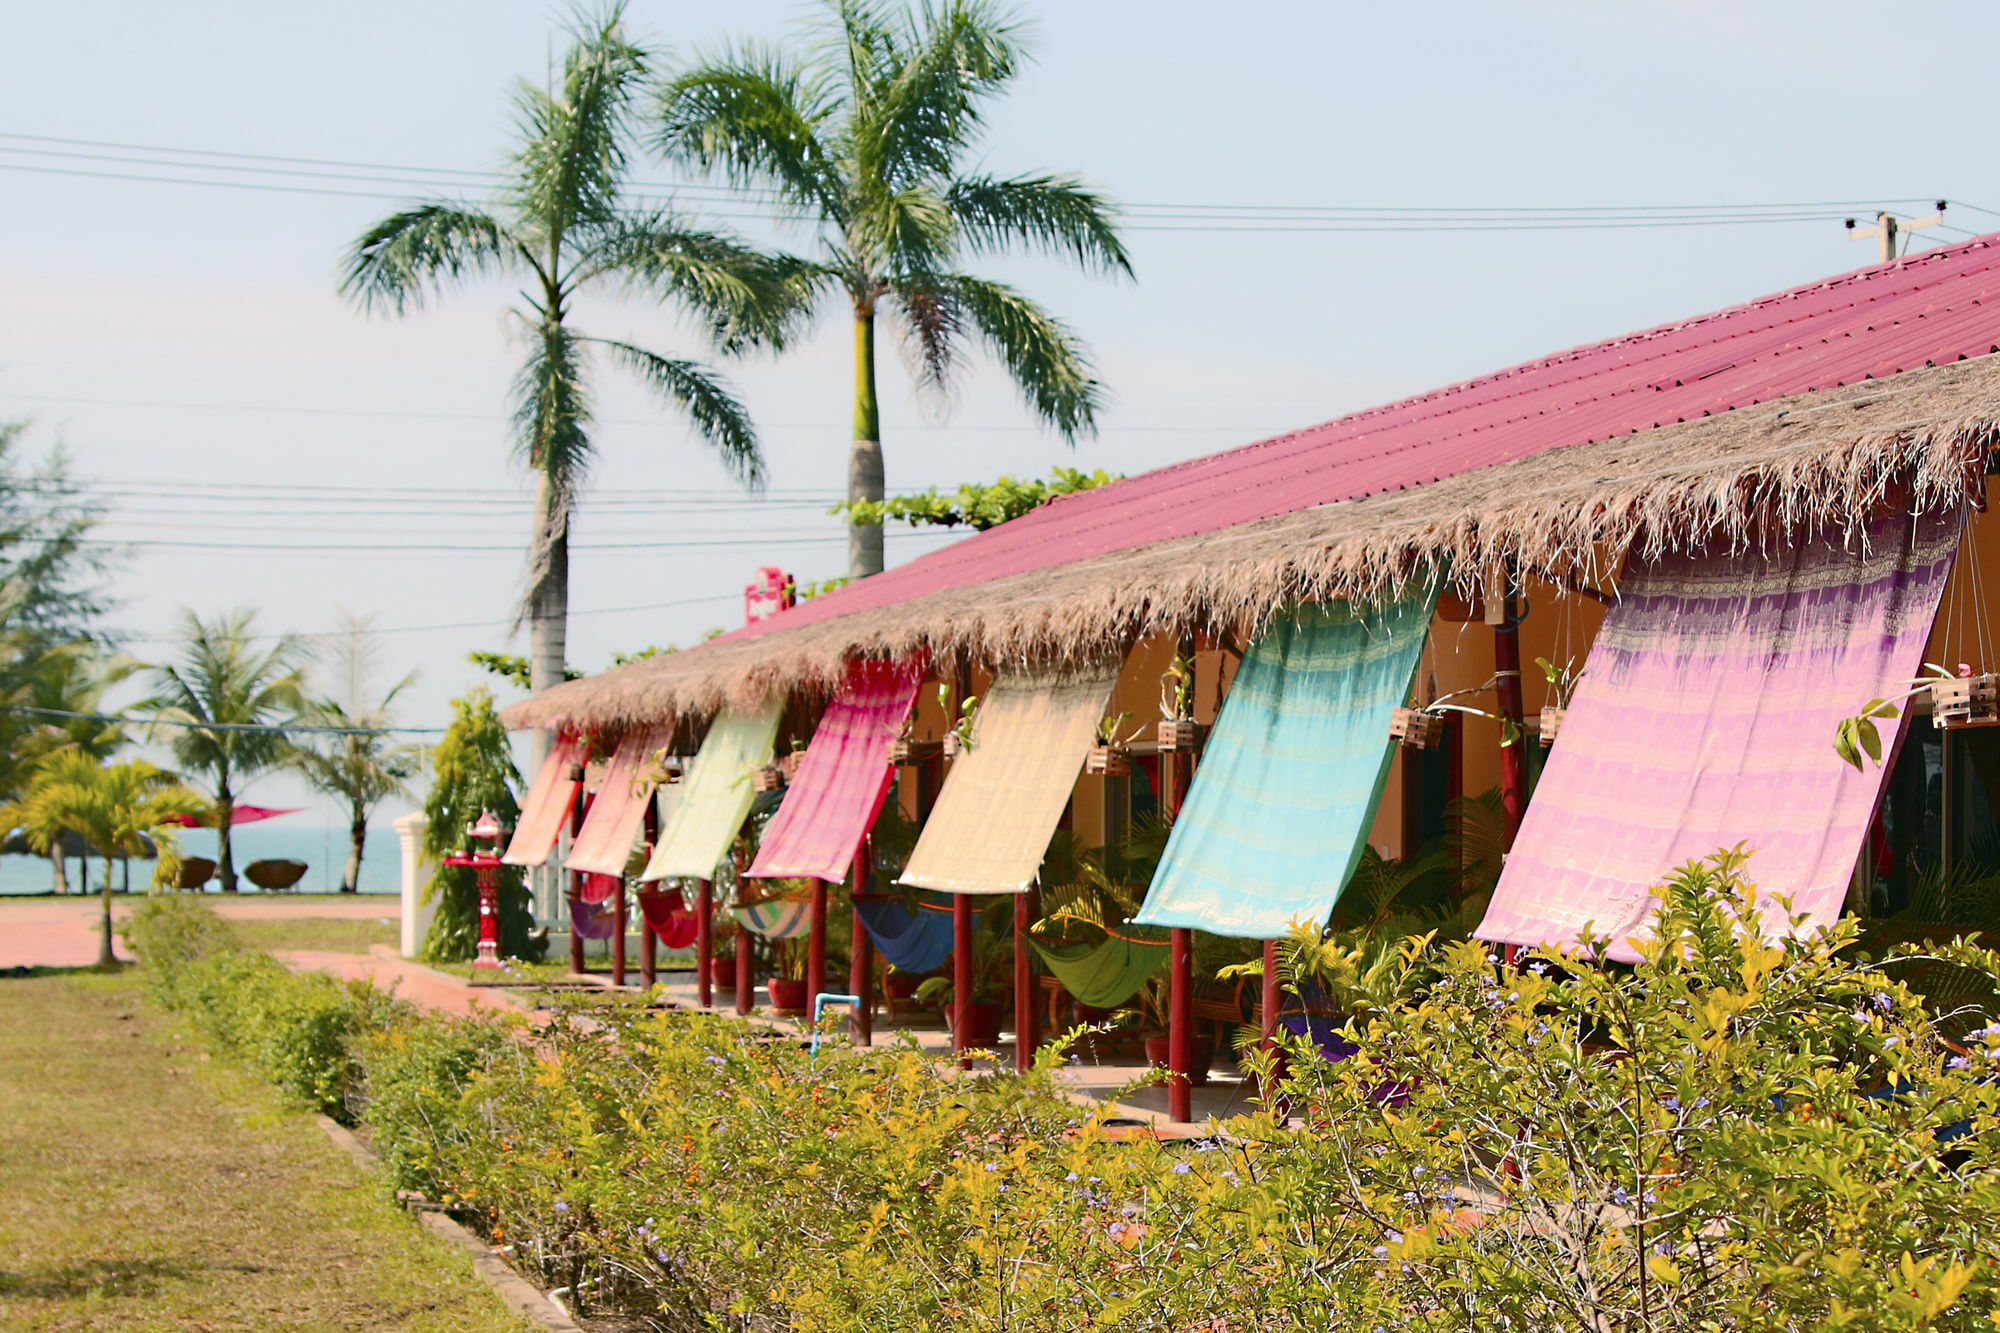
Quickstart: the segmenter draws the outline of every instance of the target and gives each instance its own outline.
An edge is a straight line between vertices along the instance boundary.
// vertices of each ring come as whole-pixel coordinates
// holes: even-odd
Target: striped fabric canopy
[[[1137,922],[1145,925],[1196,928],[1222,935],[1265,939],[1283,936],[1294,921],[1323,924],[1362,856],[1393,755],[1390,715],[1405,700],[1437,600],[1435,591],[1360,614],[1343,602],[1307,606],[1274,623],[1246,654],[1221,710]]]
[[[733,909],[738,923],[752,933],[771,940],[782,940],[796,938],[806,933],[810,925],[810,905],[808,901],[792,899],[774,899]]]
[[[1761,544],[1739,552],[1671,556],[1629,572],[1604,623],[1477,936],[1517,945],[1568,944],[1586,927],[1612,940],[1611,957],[1631,962],[1637,955],[1626,941],[1643,933],[1657,903],[1651,889],[1678,866],[1743,842],[1751,851],[1745,873],[1762,895],[1788,895],[1810,930],[1837,918],[1884,780],[1883,765],[1856,771],[1834,753],[1835,726],[1871,698],[1899,696],[1917,671],[1959,540],[1960,516],[1885,514],[1860,533]],[[1905,721],[1901,716],[1883,728],[1889,749]]]
[[[581,784],[571,772],[583,763],[591,746],[588,738],[572,733],[559,734],[533,780],[520,809],[519,817],[502,860],[506,865],[531,866],[544,864],[555,849]]]
[[[1091,746],[1117,677],[1119,665],[1112,663],[1078,681],[1026,675],[997,679],[975,716],[974,747],[955,760],[901,878],[903,884],[958,893],[1020,893],[1032,883]]]
[[[830,882],[843,880],[879,810],[894,776],[887,750],[909,713],[925,670],[923,661],[854,660],[820,721],[776,814],[765,829],[755,863],[747,873],[756,878],[812,878]]]
[[[676,877],[708,879],[741,830],[755,796],[751,781],[751,771],[769,761],[782,710],[781,702],[773,700],[760,712],[747,714],[725,709],[715,717],[700,749],[679,786],[680,790],[641,879],[649,880]]]
[[[568,869],[621,877],[642,830],[647,802],[651,799],[657,780],[651,775],[656,766],[655,755],[671,741],[671,732],[663,729],[640,729],[626,734],[614,752],[565,864]]]

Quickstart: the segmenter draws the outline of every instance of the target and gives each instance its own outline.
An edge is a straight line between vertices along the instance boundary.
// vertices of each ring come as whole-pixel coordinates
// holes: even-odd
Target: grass
[[[399,928],[393,910],[386,922],[370,919],[320,918],[230,919],[230,929],[249,947],[262,950],[311,950],[367,954],[371,945],[380,944],[396,947],[399,942]]]
[[[196,1036],[144,1002],[132,975],[45,971],[0,980],[0,1067],[14,1072],[0,1081],[0,1327],[27,1330],[252,1330],[361,1329],[522,1333],[527,1328],[472,1276],[469,1259],[424,1231],[303,1115],[247,1075],[210,1058]]]

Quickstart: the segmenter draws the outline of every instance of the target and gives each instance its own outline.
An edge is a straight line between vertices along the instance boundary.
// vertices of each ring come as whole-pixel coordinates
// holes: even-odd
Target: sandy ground
[[[102,900],[96,896],[74,896],[0,897],[0,968],[27,966],[88,966],[97,960]],[[245,920],[310,917],[357,919],[397,918],[400,910],[399,899],[385,895],[349,896],[205,895],[203,900],[225,918]],[[113,895],[114,923],[124,916],[137,895]],[[121,958],[128,957],[120,942],[116,945]]]

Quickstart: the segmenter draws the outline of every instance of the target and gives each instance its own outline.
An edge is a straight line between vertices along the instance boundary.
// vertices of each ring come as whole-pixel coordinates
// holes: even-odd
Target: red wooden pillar
[[[853,1007],[850,1016],[850,1036],[856,1047],[865,1048],[872,1044],[872,1029],[874,953],[872,938],[868,933],[857,903],[852,907],[849,993],[860,997],[860,1003]],[[859,894],[867,884],[872,862],[871,851],[865,839],[850,872],[850,900]]]
[[[626,935],[627,899],[625,882],[622,875],[617,877],[613,894],[614,912],[614,927],[611,940],[611,964],[613,985],[622,987],[625,983],[626,965],[625,939]]]
[[[641,896],[640,926],[641,934],[641,982],[643,988],[650,990],[657,983],[657,938],[643,909],[643,897],[647,890],[642,886],[638,891]],[[646,800],[643,830],[644,849],[649,857],[658,835],[657,803],[651,793]]]
[[[817,996],[826,990],[826,936],[828,887],[826,881],[815,879],[812,884],[809,906],[809,915],[806,1007],[809,1017]]]
[[[573,849],[576,837],[580,833],[589,799],[579,786],[577,794],[571,806],[570,821],[570,844]],[[571,914],[571,965],[573,973],[582,974],[585,970],[583,944],[572,909]],[[584,878],[582,872],[569,871],[569,908],[580,900]],[[581,782],[582,771],[579,765],[578,777]]]
[[[1033,918],[1034,890],[1029,889],[1015,895],[1014,916],[1013,1005],[1016,1040],[1015,1061],[1017,1072],[1025,1072],[1031,1068],[1037,1043],[1035,1011],[1035,983],[1029,941],[1029,927]]]
[[[747,1015],[754,1006],[754,993],[752,973],[753,943],[750,930],[739,919],[736,940],[735,1008],[740,1015]],[[737,906],[741,906],[742,890],[741,873],[744,867],[741,857],[737,857]]]
[[[697,1003],[704,1009],[712,1006],[713,1000],[712,988],[713,932],[712,926],[713,902],[711,882],[706,879],[698,880],[697,899],[697,932],[696,941],[698,972],[697,983]]]
[[[1168,1115],[1172,1121],[1185,1122],[1192,1120],[1193,1028],[1192,1005],[1192,931],[1178,927],[1170,929],[1170,960],[1168,1018]],[[1160,797],[1163,810],[1170,818],[1177,816],[1192,777],[1193,757],[1175,753],[1160,755]]]
[[[1494,629],[1495,687],[1497,710],[1503,719],[1512,723],[1518,740],[1501,749],[1501,789],[1505,818],[1504,849],[1510,849],[1521,824],[1527,798],[1527,741],[1521,729],[1524,719],[1517,608],[1509,572],[1502,570],[1497,579],[1489,578],[1487,602],[1488,618]]]
[[[953,992],[952,1039],[954,1052],[963,1052],[969,1047],[965,1037],[968,1030],[973,988],[973,968],[972,951],[973,929],[972,903],[969,894],[953,894]],[[970,1059],[961,1056],[961,1068],[970,1068]]]

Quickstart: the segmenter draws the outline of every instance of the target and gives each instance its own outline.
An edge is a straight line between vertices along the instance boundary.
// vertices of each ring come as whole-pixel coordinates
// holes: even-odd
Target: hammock
[[[952,910],[949,896],[941,893],[922,894],[915,909],[898,896],[874,894],[854,894],[854,909],[885,960],[901,972],[925,973],[943,964],[951,955],[953,944]]]
[[[810,921],[810,904],[804,900],[777,899],[733,909],[737,919],[743,928],[766,939],[783,940],[800,936],[808,930]]]
[[[590,940],[601,940],[610,938],[619,924],[616,909],[605,910],[604,904],[590,902],[577,895],[571,895],[568,900],[571,924],[574,934],[580,938]]]
[[[692,944],[697,937],[699,921],[697,914],[687,908],[680,893],[642,891],[636,896],[647,926],[663,946],[669,949],[683,949]]]
[[[1107,932],[1107,938],[1099,945],[1050,946],[1031,940],[1035,951],[1078,1004],[1097,1009],[1114,1009],[1132,997],[1168,960],[1169,947],[1163,932],[1148,932],[1144,935]]]

